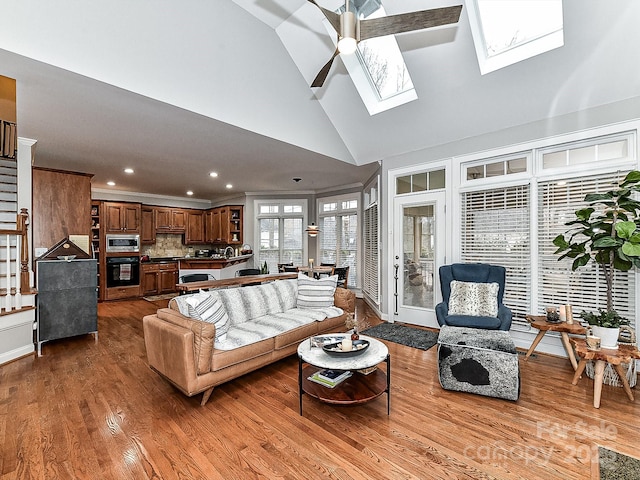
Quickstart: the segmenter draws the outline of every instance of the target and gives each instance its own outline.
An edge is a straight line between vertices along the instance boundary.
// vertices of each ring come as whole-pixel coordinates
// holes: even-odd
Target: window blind
[[[362,288],[364,293],[378,305],[380,301],[379,296],[379,249],[378,226],[378,208],[377,204],[371,204],[364,212],[364,223],[363,227],[364,247],[364,263]]]
[[[538,241],[539,247],[539,285],[538,289],[539,307],[541,311],[546,306],[572,304],[574,315],[578,315],[582,310],[594,311],[598,308],[606,309],[606,283],[603,274],[595,263],[591,262],[575,271],[571,270],[572,259],[565,259],[558,261],[559,255],[554,254],[556,248],[552,243],[554,238],[568,229],[567,222],[575,219],[575,211],[586,206],[584,198],[587,193],[602,193],[611,189],[625,176],[626,172],[572,179],[565,182],[551,181],[539,183]],[[634,299],[635,277],[634,272],[616,272],[614,276],[613,297],[614,308],[624,317],[634,318]]]
[[[462,193],[461,261],[469,263],[477,262],[503,266],[506,268],[506,285],[503,303],[513,311],[513,322],[526,323],[525,316],[530,313],[531,295],[531,284],[530,235],[529,231],[530,215],[529,201],[530,195],[528,184],[473,192]]]

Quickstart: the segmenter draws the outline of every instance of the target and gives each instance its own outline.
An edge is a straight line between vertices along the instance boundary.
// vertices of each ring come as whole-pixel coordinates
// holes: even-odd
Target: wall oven
[[[106,234],[106,253],[135,253],[139,252],[140,246],[140,239],[138,234]]]
[[[131,256],[127,257],[106,257],[106,274],[107,272],[106,286],[109,288],[113,287],[136,286],[140,284],[140,260],[138,256]]]

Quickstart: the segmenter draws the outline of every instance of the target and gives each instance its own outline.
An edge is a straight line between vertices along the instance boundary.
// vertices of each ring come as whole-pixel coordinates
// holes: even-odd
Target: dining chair
[[[285,267],[291,267],[293,266],[293,262],[288,262],[290,263],[279,263],[277,264],[278,268],[278,272],[281,273],[286,272]]]
[[[332,271],[332,275],[338,275],[337,283],[337,287],[348,288],[348,284],[349,266],[344,267],[334,267]]]

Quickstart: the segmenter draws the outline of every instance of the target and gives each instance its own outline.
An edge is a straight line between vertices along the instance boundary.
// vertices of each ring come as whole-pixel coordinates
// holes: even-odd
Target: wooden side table
[[[595,408],[599,408],[600,404],[603,380],[606,363],[610,363],[614,368],[617,373],[630,401],[634,401],[634,397],[621,364],[624,363],[629,364],[636,359],[640,359],[640,352],[635,345],[619,345],[618,350],[606,349],[594,350],[588,349],[585,340],[572,338],[571,342],[575,347],[576,353],[581,359],[571,384],[576,385],[586,366],[587,362],[591,360],[595,361],[594,392],[594,397],[593,404]]]
[[[538,315],[527,315],[526,318],[533,327],[539,330],[539,331],[526,354],[525,361],[529,358],[548,330],[549,331],[560,332],[563,345],[572,364],[574,370],[578,369],[578,364],[574,354],[573,349],[569,341],[569,334],[578,335],[586,334],[586,328],[578,323],[569,324],[565,322],[555,323],[546,322],[546,316]]]

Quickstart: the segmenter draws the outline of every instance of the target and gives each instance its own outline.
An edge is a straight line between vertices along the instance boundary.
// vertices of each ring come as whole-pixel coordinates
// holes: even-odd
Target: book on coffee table
[[[308,381],[309,380],[327,387],[333,388],[351,376],[352,372],[348,371],[336,370],[324,369],[326,370],[321,370],[308,377]]]

